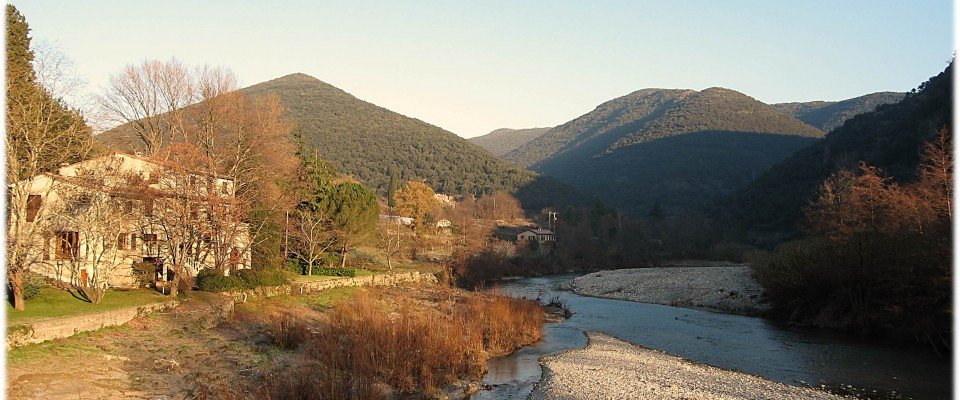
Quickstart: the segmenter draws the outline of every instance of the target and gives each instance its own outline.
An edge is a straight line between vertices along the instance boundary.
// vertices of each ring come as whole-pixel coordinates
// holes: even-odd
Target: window
[[[26,218],[27,222],[34,222],[42,204],[42,195],[29,195],[27,202],[27,213]]]
[[[126,233],[120,233],[122,234],[118,234],[117,241],[118,245],[118,249],[125,250],[127,249],[127,237],[128,237]]]
[[[57,243],[56,250],[56,260],[67,260],[79,258],[79,236],[78,232],[72,231],[61,231],[56,234]]]
[[[144,214],[147,216],[153,216],[154,204],[153,200],[146,200],[144,203]]]
[[[148,234],[144,234],[143,237],[143,241],[146,243],[156,242],[157,240],[157,235],[152,233]]]
[[[229,195],[230,194],[229,189],[229,183],[225,181],[223,182],[221,182],[221,190],[222,194],[227,195]]]
[[[135,233],[131,233],[133,234],[130,234],[130,249],[136,249],[137,247],[137,237]]]

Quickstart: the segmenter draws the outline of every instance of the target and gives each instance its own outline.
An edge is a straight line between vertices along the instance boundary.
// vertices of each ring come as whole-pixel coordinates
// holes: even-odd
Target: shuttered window
[[[27,222],[34,222],[42,204],[42,195],[29,195],[27,202],[27,214],[26,216]]]
[[[64,260],[75,259],[79,257],[79,236],[78,232],[72,231],[59,231],[56,236],[56,258],[59,260]]]

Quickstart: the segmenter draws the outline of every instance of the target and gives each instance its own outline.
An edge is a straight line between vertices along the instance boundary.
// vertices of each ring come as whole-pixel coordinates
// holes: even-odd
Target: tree
[[[381,221],[377,228],[378,245],[383,249],[387,262],[388,269],[392,270],[392,261],[402,253],[402,247],[401,238],[403,231],[402,225],[399,219]]]
[[[7,59],[6,156],[7,182],[11,184],[8,196],[7,242],[7,278],[12,291],[15,310],[23,310],[23,277],[32,264],[36,263],[39,252],[35,244],[43,242],[40,237],[47,214],[42,200],[36,210],[31,210],[31,199],[44,199],[47,193],[34,193],[31,186],[25,181],[42,173],[53,171],[63,163],[71,163],[81,160],[90,152],[92,145],[91,133],[82,116],[59,100],[62,94],[50,92],[46,89],[31,65],[34,55],[30,47],[29,27],[23,16],[12,5],[7,5]],[[39,76],[59,76],[50,71]]]
[[[402,216],[409,217],[414,219],[414,229],[421,229],[425,227],[428,216],[435,212],[439,205],[434,196],[435,194],[431,187],[422,182],[414,181],[408,181],[395,193],[397,213]]]
[[[388,206],[392,209],[396,207],[396,203],[395,196],[397,188],[397,178],[395,168],[391,166],[389,170],[389,180],[387,190],[387,198]]]
[[[318,203],[320,207],[330,218],[330,227],[341,253],[341,267],[346,267],[347,253],[353,248],[365,242],[374,231],[378,220],[378,208],[375,194],[371,191],[358,183],[350,182],[341,182],[332,185],[322,190],[318,197]]]
[[[336,171],[329,163],[319,157],[319,153],[315,152],[303,163],[300,180],[301,188],[300,202],[291,213],[287,229],[290,241],[287,245],[287,253],[296,257],[301,261],[307,264],[307,275],[311,275],[314,267],[322,257],[325,252],[336,243],[337,238],[332,232],[332,222],[325,203],[332,181],[336,176]]]
[[[196,100],[194,82],[187,67],[176,58],[166,61],[146,60],[137,65],[133,64],[127,65],[121,72],[111,75],[106,90],[97,99],[106,119],[116,124],[123,124],[123,129],[129,129],[142,143],[147,157],[159,154],[165,141],[170,138],[183,135],[183,108]]]

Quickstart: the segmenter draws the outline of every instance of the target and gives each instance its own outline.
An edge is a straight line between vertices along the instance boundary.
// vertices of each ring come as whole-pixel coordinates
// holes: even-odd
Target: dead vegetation
[[[291,364],[267,367],[241,385],[225,384],[205,388],[201,397],[221,399],[249,399],[388,398],[398,395],[420,394],[430,398],[452,384],[482,378],[488,358],[507,354],[523,345],[540,340],[544,312],[538,302],[484,293],[473,293],[449,289],[433,288],[410,292],[397,289],[384,293],[363,292],[327,311],[328,323],[322,323],[309,312],[271,312],[257,321],[266,324],[274,346],[296,350],[299,355]]]

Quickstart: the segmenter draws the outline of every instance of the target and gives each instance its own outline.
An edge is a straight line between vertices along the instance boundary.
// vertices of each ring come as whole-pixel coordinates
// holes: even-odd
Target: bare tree
[[[310,204],[302,204],[294,210],[288,229],[291,241],[287,251],[307,264],[307,275],[313,275],[313,268],[320,260],[325,252],[331,248],[336,241],[336,237],[330,233],[330,218],[324,211]]]
[[[98,98],[98,102],[104,113],[104,117],[116,124],[124,124],[143,142],[147,156],[158,154],[166,139],[183,135],[183,122],[182,109],[196,99],[194,83],[188,68],[177,59],[166,61],[148,60],[136,65],[132,64],[125,67],[121,72],[111,75],[108,85]]]
[[[379,244],[383,250],[387,261],[388,269],[392,270],[392,261],[402,253],[402,248],[401,237],[403,228],[398,217],[397,219],[381,221],[377,228],[377,235]]]

